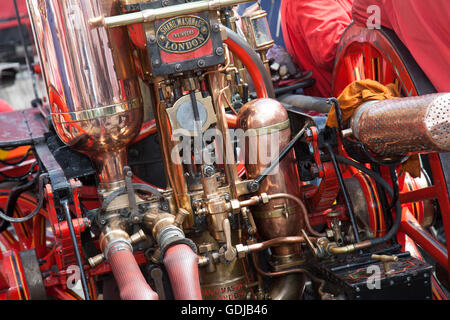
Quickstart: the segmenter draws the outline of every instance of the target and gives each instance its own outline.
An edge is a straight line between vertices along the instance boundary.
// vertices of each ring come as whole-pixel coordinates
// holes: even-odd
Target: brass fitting
[[[166,227],[173,226],[175,225],[175,221],[176,217],[173,215],[168,213],[158,212],[160,213],[148,212],[144,215],[144,220],[143,218],[144,223],[149,230],[151,230],[154,239],[158,239],[161,233]]]
[[[237,244],[235,247],[237,254],[238,259],[245,258],[250,252],[249,246],[241,244]]]
[[[133,245],[142,241],[146,240],[147,237],[143,230],[139,230],[138,232],[128,237],[130,246],[131,245]],[[106,260],[107,252],[108,251],[105,252],[97,255],[88,259],[88,261],[89,265],[93,268],[97,266]],[[110,242],[106,245],[108,249],[110,247],[112,243],[123,242],[123,241],[118,238],[114,239],[114,235],[119,237],[122,233],[117,233],[113,234],[111,231],[108,238],[103,238],[105,242],[108,239],[110,239],[109,241],[116,241],[114,242]]]
[[[377,260],[382,262],[385,274],[388,274],[392,273],[393,269],[392,271],[390,267],[390,262],[396,262],[398,261],[398,257],[397,256],[383,255],[379,255],[373,254],[371,257],[372,260]]]
[[[340,254],[347,253],[362,249],[369,247],[370,247],[371,243],[370,240],[366,240],[355,244],[352,244],[341,247],[330,247],[327,251],[331,254]]]

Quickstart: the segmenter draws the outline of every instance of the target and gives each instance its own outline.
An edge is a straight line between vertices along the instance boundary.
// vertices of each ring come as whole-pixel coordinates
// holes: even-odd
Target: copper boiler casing
[[[251,101],[242,107],[238,115],[238,127],[248,132],[245,145],[245,165],[249,180],[253,179],[260,175],[269,165],[266,158],[263,162],[258,155],[261,148],[267,148],[267,155],[280,153],[289,142],[291,138],[291,133],[287,111],[278,101],[266,98]],[[275,199],[266,204],[251,208],[260,235],[265,240],[281,237],[299,235],[304,225],[303,217],[300,209],[296,203],[288,199]],[[296,167],[294,152],[292,149],[280,163],[278,169],[264,179],[260,186],[259,192],[268,194],[285,193],[300,197],[300,183]],[[292,246],[282,246],[273,248],[274,255],[286,255],[293,254],[295,250]],[[256,163],[251,163],[251,157],[255,157],[255,152],[258,153]]]
[[[88,155],[97,167],[102,189],[111,189],[123,180],[123,167],[126,163],[126,147],[139,132],[143,117],[142,100],[126,29],[122,28],[107,29],[103,28],[92,28],[92,22],[98,17],[120,14],[119,0],[27,0],[28,7],[41,62],[44,77],[48,92],[53,124],[62,141],[76,150]]]

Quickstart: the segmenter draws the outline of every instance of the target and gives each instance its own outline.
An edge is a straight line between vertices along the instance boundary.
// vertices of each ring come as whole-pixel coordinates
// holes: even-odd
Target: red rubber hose
[[[182,244],[176,244],[167,249],[164,258],[164,264],[169,275],[170,280],[174,295],[176,300],[201,300],[202,298],[199,278],[198,269],[198,257],[188,245]]]
[[[260,58],[244,39],[230,29],[226,28],[227,34],[227,39],[224,40],[231,52],[242,62],[249,73],[254,85],[256,93],[258,98],[275,98],[275,95],[272,83],[266,70],[260,59]]]
[[[129,247],[123,243],[117,243],[108,250],[108,260],[119,289],[121,300],[158,300],[158,294],[152,290],[146,281]]]

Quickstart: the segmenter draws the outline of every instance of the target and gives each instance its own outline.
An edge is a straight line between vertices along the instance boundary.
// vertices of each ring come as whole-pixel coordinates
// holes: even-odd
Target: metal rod
[[[18,9],[17,0],[13,0],[17,20],[18,24],[20,38],[23,48],[24,46],[25,58],[26,64],[32,80],[33,92],[35,97],[35,101],[39,101],[39,94],[38,96],[36,81],[34,73],[32,69],[30,58],[27,46],[25,40],[25,36],[22,29],[23,25],[21,21],[20,14],[19,10]]]
[[[344,181],[339,166],[332,148],[327,142],[325,145],[330,153],[331,159],[337,175],[339,183],[343,193],[346,205],[348,209],[349,214],[352,227],[353,230],[355,235],[355,239],[358,244],[360,242],[360,240],[354,214],[352,209],[351,204],[349,197],[348,191],[344,183]]]
[[[84,292],[85,300],[91,300],[90,297],[87,282],[85,273],[78,246],[75,231],[73,225],[67,200],[65,200],[61,201],[65,212],[68,225],[73,245],[77,261],[80,271],[80,276],[82,284],[83,292]]]
[[[307,128],[308,122],[297,134],[282,151],[278,157],[271,162],[270,166],[265,169],[261,175],[257,177],[254,181],[259,185],[270,173],[284,158],[290,151],[301,137],[302,137],[305,132]]]
[[[94,26],[98,26],[102,24],[107,28],[111,28],[146,22],[151,22],[157,20],[170,18],[181,15],[185,15],[203,11],[218,10],[222,8],[255,1],[255,0],[205,0],[201,1],[191,2],[183,4],[174,5],[156,9],[149,9],[138,12],[108,17],[100,18],[99,17],[91,19],[91,24]]]

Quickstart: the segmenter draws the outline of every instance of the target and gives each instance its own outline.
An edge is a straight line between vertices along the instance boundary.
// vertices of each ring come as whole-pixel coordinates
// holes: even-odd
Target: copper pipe
[[[259,263],[258,258],[256,254],[252,254],[252,258],[254,266],[257,272],[262,275],[268,277],[275,277],[279,276],[292,274],[297,273],[303,273],[307,275],[310,279],[316,282],[320,283],[320,288],[319,286],[318,292],[322,299],[323,300],[327,299],[330,294],[327,293],[323,291],[323,288],[325,284],[325,280],[321,279],[318,278],[312,275],[308,270],[301,268],[296,268],[283,271],[273,272],[266,272],[262,270],[259,266]]]
[[[176,204],[178,209],[182,208],[186,210],[190,213],[192,213],[192,210],[187,190],[187,184],[184,175],[183,167],[181,163],[181,159],[173,159],[178,163],[172,163],[172,152],[174,145],[171,140],[171,129],[165,108],[166,108],[165,102],[161,100],[157,89],[154,90],[156,98],[156,106],[154,111],[156,122],[158,129],[158,133],[161,145],[161,150],[163,154],[163,158],[166,175],[168,181],[168,185],[172,188]],[[185,227],[192,227],[194,223],[192,214],[190,214],[185,221]],[[161,83],[164,79],[158,78],[154,80],[157,83]]]
[[[280,198],[285,198],[290,199],[294,201],[300,206],[302,210],[302,214],[303,214],[307,229],[311,234],[317,237],[322,237],[327,236],[323,233],[319,233],[313,229],[310,223],[310,222],[306,207],[300,199],[292,195],[284,193],[278,193],[280,194],[275,194],[269,195],[269,200]]]
[[[327,249],[333,254],[342,254],[351,252],[367,248],[371,246],[371,242],[370,240],[366,240],[358,243],[352,244],[346,246],[340,247],[334,247]]]
[[[240,179],[237,173],[233,150],[227,122],[225,110],[221,103],[221,98],[220,89],[224,85],[220,86],[219,81],[219,76],[214,73],[208,77],[212,94],[214,100],[214,104],[217,118],[217,125],[220,131],[223,135],[223,142],[222,147],[224,159],[224,165],[226,178],[230,188],[232,198],[238,198],[239,196],[236,187],[236,183],[240,181]]]
[[[276,238],[262,242],[248,245],[248,252],[255,252],[264,250],[270,247],[289,244],[303,243],[307,241],[306,240],[303,236],[293,236],[289,237],[282,237]],[[314,238],[310,238],[310,240],[316,241],[318,239]]]

